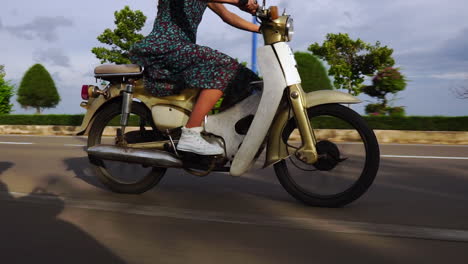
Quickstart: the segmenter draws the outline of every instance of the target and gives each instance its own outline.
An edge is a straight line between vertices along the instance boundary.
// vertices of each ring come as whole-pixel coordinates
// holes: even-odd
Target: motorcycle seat
[[[95,75],[95,77],[99,78],[112,77],[138,77],[142,75],[144,70],[140,65],[132,64],[125,64],[119,65],[109,64],[105,64],[103,65],[97,66],[94,71]]]

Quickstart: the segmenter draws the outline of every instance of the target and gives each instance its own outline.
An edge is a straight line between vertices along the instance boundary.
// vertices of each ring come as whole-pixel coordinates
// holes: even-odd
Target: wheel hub
[[[326,141],[321,141],[316,144],[317,154],[318,152],[319,157],[318,161],[314,164],[314,166],[317,170],[324,171],[330,171],[336,167],[340,162],[344,161],[344,159],[340,159],[340,152],[337,146],[333,143],[325,140]]]

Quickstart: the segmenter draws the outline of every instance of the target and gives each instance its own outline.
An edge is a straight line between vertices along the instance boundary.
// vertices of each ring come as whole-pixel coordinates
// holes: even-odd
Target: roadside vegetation
[[[402,130],[425,131],[468,131],[468,116],[460,117],[446,117],[436,116],[432,117],[418,116],[405,117],[379,116],[364,116],[369,125],[374,129],[389,130]],[[0,125],[49,125],[72,126],[80,126],[82,122],[84,115],[0,115]],[[337,123],[335,118],[314,118],[314,128],[325,129],[345,129],[341,123]],[[138,126],[138,120],[131,118],[130,125],[134,126]],[[114,126],[119,126],[119,120],[115,120]]]
[[[429,131],[468,131],[468,117],[405,117],[405,106],[393,106],[397,93],[405,89],[408,81],[398,68],[394,67],[393,49],[382,45],[378,40],[375,44],[367,43],[360,39],[353,39],[347,34],[340,33],[336,34],[328,34],[323,44],[315,43],[310,45],[307,52],[296,52],[295,55],[304,90],[308,92],[322,90],[343,89],[356,96],[363,93],[375,98],[377,102],[367,105],[365,118],[373,129]],[[115,29],[106,29],[96,38],[105,46],[92,48],[91,52],[103,63],[114,63],[118,64],[129,63],[129,51],[134,43],[145,38],[140,33],[146,21],[147,17],[140,10],[132,10],[128,5],[121,10],[115,11],[114,16]],[[39,114],[43,108],[55,107],[60,100],[54,82],[45,68],[41,65],[34,65],[26,73],[17,92],[18,100],[23,107],[34,107]],[[51,125],[80,126],[84,115],[8,115],[11,111],[10,99],[14,93],[14,86],[4,79],[5,72],[0,64],[0,125]],[[340,125],[324,118],[313,125],[317,128],[342,128]],[[459,98],[468,98],[468,86],[456,90]],[[137,124],[135,119],[129,124]]]
[[[35,64],[25,73],[17,92],[17,100],[23,108],[32,108],[36,109],[36,114],[41,114],[42,110],[46,108],[53,108],[57,106],[60,101],[60,96],[55,85],[55,83],[51,76],[44,66],[40,64]]]
[[[0,114],[9,114],[11,111],[13,106],[10,102],[10,98],[13,96],[14,92],[14,87],[9,81],[5,80],[5,78],[6,74],[4,69],[4,65],[0,65]]]

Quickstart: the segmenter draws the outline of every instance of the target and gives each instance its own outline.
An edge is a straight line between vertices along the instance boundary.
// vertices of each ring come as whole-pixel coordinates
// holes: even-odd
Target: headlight
[[[294,20],[292,18],[288,18],[286,25],[286,34],[288,38],[288,41],[291,41],[294,35]]]

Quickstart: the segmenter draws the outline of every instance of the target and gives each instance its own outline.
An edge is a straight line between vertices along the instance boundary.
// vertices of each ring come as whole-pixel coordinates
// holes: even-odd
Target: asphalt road
[[[468,146],[408,145],[381,145],[382,157],[380,171],[371,189],[359,200],[343,208],[331,209],[307,207],[295,200],[280,186],[272,169],[254,170],[243,177],[235,178],[219,172],[205,178],[198,178],[177,170],[169,170],[159,185],[143,195],[126,195],[110,193],[96,180],[88,164],[84,149],[86,138],[77,137],[0,136],[0,263],[256,263],[466,263],[468,256]]]

